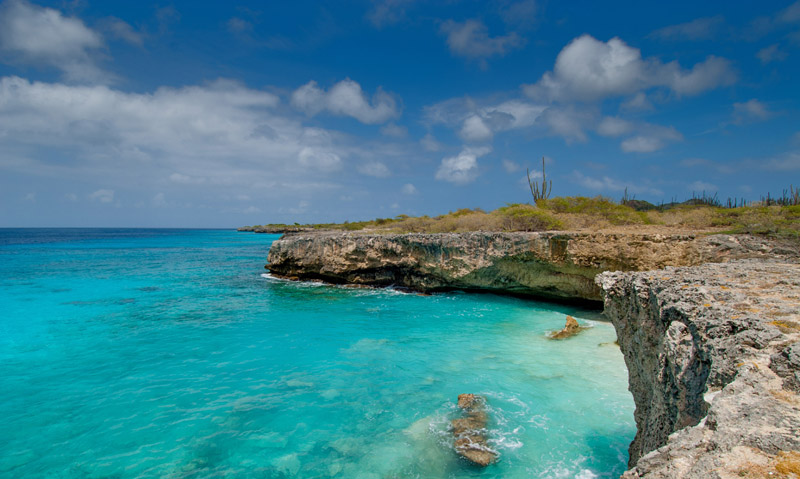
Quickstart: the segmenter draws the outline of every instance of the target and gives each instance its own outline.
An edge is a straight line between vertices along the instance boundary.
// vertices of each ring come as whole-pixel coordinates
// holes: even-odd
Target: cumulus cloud
[[[6,62],[51,67],[61,70],[67,80],[75,82],[105,82],[110,80],[111,76],[96,65],[94,57],[104,45],[102,37],[97,33],[89,28],[78,18],[64,16],[59,11],[30,4],[24,0],[9,0],[0,6],[0,55]]]
[[[403,194],[409,195],[413,195],[417,193],[418,191],[416,187],[412,184],[409,183],[404,185],[403,186],[401,190]]]
[[[665,147],[670,143],[683,140],[683,135],[672,127],[665,127],[646,124],[640,127],[639,134],[625,140],[621,144],[621,149],[627,153],[648,153],[656,151]]]
[[[756,56],[763,64],[767,64],[772,62],[784,60],[787,56],[786,52],[781,50],[778,44],[773,44],[764,48],[763,48],[757,52]]]
[[[471,19],[463,22],[449,20],[442,24],[441,30],[447,37],[447,43],[451,53],[458,56],[481,61],[481,66],[486,67],[486,59],[495,56],[503,56],[511,50],[522,46],[524,41],[515,31],[503,36],[490,37],[487,26],[478,20]]]
[[[517,163],[507,159],[503,159],[502,163],[504,170],[508,173],[514,173],[521,170],[521,166]]]
[[[18,77],[0,77],[0,130],[7,133],[0,145],[0,169],[77,179],[102,178],[107,186],[112,177],[119,183],[134,181],[185,187],[243,186],[272,191],[309,188],[319,192],[333,186],[320,177],[340,169],[352,150],[344,137],[333,131],[307,127],[296,119],[278,113],[279,97],[267,92],[248,88],[234,81],[220,80],[209,84],[179,88],[160,88],[151,93],[127,93],[101,85],[81,86],[29,81]]]
[[[684,23],[664,27],[653,32],[649,36],[657,39],[674,41],[697,40],[701,40],[713,38],[724,23],[724,18],[718,15],[713,17],[700,18]]]
[[[585,130],[591,126],[596,120],[594,112],[579,109],[570,106],[565,108],[559,107],[552,107],[545,110],[542,116],[542,121],[547,127],[551,133],[562,137],[568,142],[577,141],[584,142],[588,139]]]
[[[142,46],[144,42],[144,36],[142,33],[138,32],[128,23],[116,17],[107,17],[100,22],[100,26],[109,36],[126,42],[136,46]]]
[[[472,115],[465,120],[461,129],[459,132],[459,136],[466,141],[477,142],[491,140],[493,136],[492,130],[486,125],[481,117],[477,115]]]
[[[682,69],[677,62],[663,63],[654,58],[643,59],[639,50],[629,46],[619,38],[613,38],[606,43],[587,35],[582,35],[571,42],[558,54],[553,72],[546,72],[537,83],[522,87],[530,98],[557,101],[596,101],[605,98],[632,95],[653,87],[664,87],[679,95],[695,95],[719,86],[732,84],[736,80],[736,76],[728,60],[713,56],[707,57],[705,61],[696,64],[689,70]]]
[[[545,110],[545,106],[518,99],[511,100],[500,103],[481,106],[470,98],[455,98],[425,107],[424,112],[427,121],[432,124],[443,124],[457,130],[460,137],[466,141],[473,142],[479,142],[491,140],[495,133],[511,130],[526,128],[534,125]]]
[[[752,99],[746,102],[738,102],[733,104],[734,111],[733,114],[733,119],[734,123],[739,124],[762,121],[769,119],[772,115],[765,104],[756,99]]]
[[[114,190],[106,189],[100,189],[88,195],[88,198],[93,201],[98,201],[102,203],[111,203],[114,199],[115,194]]]
[[[441,143],[437,141],[433,135],[428,132],[424,137],[420,139],[420,143],[423,148],[427,151],[433,152],[440,151],[442,147]]]
[[[378,161],[375,161],[360,165],[357,169],[359,172],[365,175],[370,176],[381,178],[387,177],[391,175],[391,171],[389,169],[386,165]]]
[[[339,169],[341,165],[341,157],[336,153],[323,148],[307,147],[303,147],[299,152],[297,156],[298,163],[302,166],[314,170],[331,171]]]
[[[380,131],[385,136],[397,138],[405,138],[408,134],[408,129],[405,127],[391,123],[382,127]]]
[[[379,88],[374,94],[371,103],[366,97],[360,85],[353,80],[345,79],[336,84],[326,92],[317,85],[316,81],[311,81],[294,91],[291,97],[291,105],[311,116],[318,114],[324,110],[335,115],[352,117],[366,124],[380,124],[399,116],[400,112],[395,98]]]
[[[600,135],[610,137],[617,137],[628,133],[633,129],[633,125],[629,121],[616,117],[604,117],[598,125],[597,127],[597,131]]]
[[[435,176],[436,179],[450,182],[459,185],[464,185],[472,182],[478,177],[478,164],[477,159],[489,153],[491,149],[487,147],[473,148],[468,147],[463,149],[458,155],[444,158]]]

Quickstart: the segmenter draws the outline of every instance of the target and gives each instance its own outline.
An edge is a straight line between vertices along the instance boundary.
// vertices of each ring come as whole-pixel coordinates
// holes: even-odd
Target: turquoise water
[[[262,273],[268,246],[278,236],[220,231],[168,230],[0,230],[0,477],[95,478],[289,478],[444,478],[617,477],[626,467],[627,447],[635,432],[624,364],[611,324],[591,320],[592,311],[505,297],[456,293],[422,296],[387,290],[357,289],[275,280]],[[489,398],[489,444],[499,452],[499,462],[484,469],[470,466],[453,453],[447,424],[457,416],[455,401],[459,393],[479,393]],[[562,327],[567,313],[592,327],[567,341],[548,341],[546,333]]]

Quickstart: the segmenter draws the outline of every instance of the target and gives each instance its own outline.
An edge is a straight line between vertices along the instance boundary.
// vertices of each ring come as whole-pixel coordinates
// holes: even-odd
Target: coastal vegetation
[[[486,231],[554,231],[561,230],[582,231],[613,230],[634,228],[650,230],[726,232],[760,235],[777,238],[800,240],[800,201],[797,196],[797,190],[791,187],[791,192],[777,198],[767,196],[760,201],[750,203],[730,199],[724,203],[713,196],[696,196],[686,201],[665,203],[658,205],[628,197],[627,192],[619,202],[603,196],[589,197],[580,196],[547,198],[541,197],[532,204],[522,203],[509,204],[488,212],[478,208],[464,208],[441,215],[412,217],[407,215],[356,222],[310,224],[304,225],[273,224],[250,227],[255,230],[335,230],[383,233],[432,233]]]

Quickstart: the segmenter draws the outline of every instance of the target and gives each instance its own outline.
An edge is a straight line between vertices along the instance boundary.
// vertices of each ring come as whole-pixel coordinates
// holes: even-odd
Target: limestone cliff
[[[789,477],[779,474],[781,458],[800,449],[800,332],[800,264],[759,261],[738,261],[729,263],[635,273],[603,273],[596,280],[605,292],[605,311],[614,324],[629,372],[629,388],[635,399],[637,434],[630,448],[630,469],[623,478],[678,478]]]
[[[501,233],[475,232],[465,233],[384,235],[352,233],[333,233],[289,234],[274,242],[269,252],[269,271],[279,276],[301,279],[318,279],[330,282],[382,286],[394,285],[420,291],[436,291],[452,289],[477,290],[528,295],[550,299],[602,301],[601,289],[593,280],[599,272],[611,270],[640,271],[670,266],[692,265],[735,258],[769,256],[776,253],[775,245],[747,236],[717,235],[678,235],[619,233],[546,232],[534,233]]]

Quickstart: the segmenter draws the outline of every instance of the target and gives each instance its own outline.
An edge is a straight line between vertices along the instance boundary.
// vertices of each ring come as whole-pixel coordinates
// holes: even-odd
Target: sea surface
[[[635,433],[632,398],[627,391],[627,374],[612,326],[588,310],[501,296],[455,293],[424,296],[383,289],[359,289],[277,280],[264,273],[268,247],[279,236],[214,230],[79,229],[0,229],[0,478],[507,478],[613,478],[625,470],[627,447]],[[459,415],[455,404],[459,393],[482,393],[490,404],[489,443],[499,454],[499,462],[484,469],[469,465],[455,455],[447,425]],[[590,328],[565,341],[547,340],[547,333],[562,328],[568,313]]]

